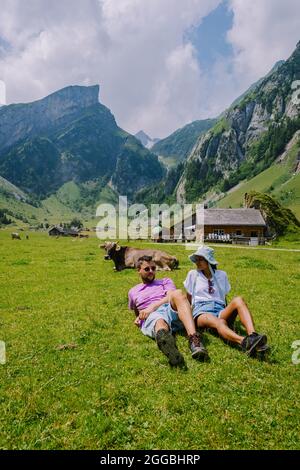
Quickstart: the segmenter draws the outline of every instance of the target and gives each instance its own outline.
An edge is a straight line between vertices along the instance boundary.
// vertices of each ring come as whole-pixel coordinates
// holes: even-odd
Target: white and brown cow
[[[169,271],[178,268],[179,263],[178,259],[174,256],[168,254],[160,250],[154,249],[141,249],[132,247],[124,246],[120,246],[118,242],[106,242],[102,245],[99,245],[99,247],[105,249],[106,253],[104,258],[107,260],[113,260],[115,264],[115,268],[118,272],[126,268],[135,268],[137,264],[138,259],[144,255],[151,256],[153,260],[156,264],[158,270]]]
[[[14,232],[16,233],[11,233],[11,236],[13,240],[16,239],[17,240],[21,240],[21,238],[19,234],[19,233]]]

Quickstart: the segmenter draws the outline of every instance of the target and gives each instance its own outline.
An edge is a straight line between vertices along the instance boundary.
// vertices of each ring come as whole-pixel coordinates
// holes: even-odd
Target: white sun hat
[[[202,257],[211,265],[215,266],[219,263],[215,260],[214,254],[214,250],[211,248],[207,246],[201,246],[197,249],[198,250],[188,257],[194,263],[196,263],[197,259],[197,257]]]

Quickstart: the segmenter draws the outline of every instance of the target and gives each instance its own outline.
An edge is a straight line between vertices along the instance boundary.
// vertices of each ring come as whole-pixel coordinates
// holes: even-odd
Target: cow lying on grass
[[[169,271],[178,268],[179,263],[178,259],[174,256],[170,255],[165,252],[155,249],[140,249],[132,247],[124,246],[120,246],[118,242],[106,242],[102,245],[99,245],[99,247],[105,249],[106,253],[104,259],[109,260],[113,260],[115,264],[115,268],[118,272],[126,268],[135,268],[137,264],[138,259],[144,255],[151,256],[156,265],[158,270]]]

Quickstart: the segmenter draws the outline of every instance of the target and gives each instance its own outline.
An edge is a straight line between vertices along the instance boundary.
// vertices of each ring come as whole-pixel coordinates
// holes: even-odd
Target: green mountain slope
[[[201,135],[216,124],[216,119],[208,119],[206,120],[201,120],[195,121],[177,130],[169,136],[161,140],[152,147],[151,151],[158,155],[162,163],[169,168],[175,166],[180,162],[185,159],[192,149]]]
[[[244,98],[260,86],[263,81],[279,68],[279,67],[285,63],[285,61],[283,60],[279,60],[281,61],[276,62],[269,73],[264,77],[260,79],[249,87],[247,90],[232,103],[231,108],[233,108],[241,103]]]
[[[109,183],[115,191],[127,194],[130,199],[138,189],[161,179],[163,175],[163,169],[156,156],[143,147],[138,140],[118,127],[112,114],[107,108],[98,102],[99,87],[68,87],[34,103],[5,106],[0,109],[1,132],[0,139],[0,174],[5,178],[26,192],[33,194],[43,199],[53,194],[64,184],[72,180],[78,185],[91,181],[97,183],[100,190]]]
[[[201,137],[186,161],[184,171],[176,190],[177,200],[190,202],[198,200],[211,190],[227,191],[241,181],[254,177],[271,166],[300,127],[300,102],[296,88],[300,78],[300,42],[296,49],[289,59],[279,66],[259,83],[257,87],[246,94],[243,99],[224,113],[215,126]]]
[[[19,226],[32,226],[36,227],[42,224],[56,224],[62,222],[69,222],[75,217],[80,218],[88,226],[94,226],[96,210],[98,204],[105,203],[117,204],[118,200],[118,194],[108,186],[103,187],[96,182],[90,181],[86,183],[77,184],[73,181],[69,181],[59,188],[57,192],[44,199],[35,199],[7,181],[0,177],[0,209],[5,211],[11,220]]]
[[[286,207],[291,209],[300,220],[300,173],[295,173],[297,165],[298,158],[300,154],[300,132],[298,132],[288,149],[278,161],[273,164],[267,169],[256,176],[247,180],[243,181],[237,186],[228,191],[227,195],[218,201],[216,205],[223,208],[230,207],[239,207],[243,205],[244,195],[252,190],[263,193],[267,193],[274,197]]]

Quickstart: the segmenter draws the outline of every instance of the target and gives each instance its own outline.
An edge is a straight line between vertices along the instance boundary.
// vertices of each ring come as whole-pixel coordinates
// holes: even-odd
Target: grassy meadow
[[[222,199],[217,202],[217,206],[221,208],[236,207],[242,207],[244,200],[244,195],[250,191],[254,190],[260,192],[265,192],[274,197],[284,206],[290,208],[299,220],[300,218],[300,173],[294,173],[297,159],[300,149],[300,144],[296,144],[286,152],[286,157],[281,163],[276,162],[267,169],[247,181],[242,181],[235,187],[228,191],[227,195]]]
[[[97,238],[80,240],[51,238],[45,234],[30,233],[29,240],[14,241],[10,239],[10,232],[2,230],[0,234],[0,339],[6,343],[7,363],[0,366],[0,449],[7,449],[300,449],[299,414],[300,402],[300,366],[292,363],[292,342],[300,339],[300,252],[218,247],[215,252],[221,268],[228,272],[232,287],[230,297],[243,294],[253,313],[258,331],[266,333],[273,350],[266,362],[248,358],[238,350],[225,344],[215,336],[205,332],[204,339],[212,360],[208,363],[199,363],[191,359],[186,338],[177,337],[178,346],[186,358],[187,371],[171,369],[153,341],[143,336],[133,324],[133,314],[127,310],[127,292],[138,280],[135,270],[114,273],[112,261],[104,261]],[[179,288],[192,265],[183,246],[167,245],[158,247],[180,257],[180,269],[169,274]],[[74,349],[59,349],[58,345],[73,344]]]

